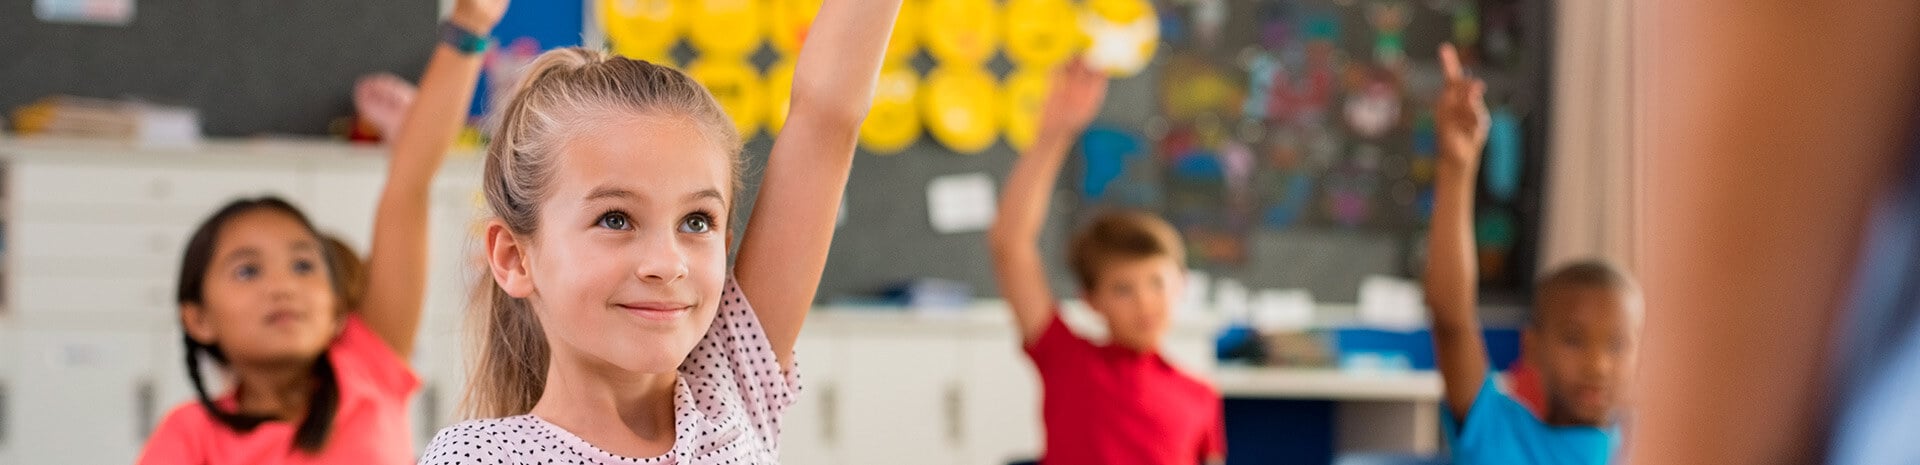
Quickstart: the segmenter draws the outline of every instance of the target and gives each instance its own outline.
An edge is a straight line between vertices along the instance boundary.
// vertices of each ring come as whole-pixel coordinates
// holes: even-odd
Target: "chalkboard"
[[[437,38],[438,3],[430,0],[338,0],[316,1],[199,0],[137,1],[133,21],[125,27],[46,23],[35,17],[32,0],[0,0],[0,111],[8,111],[42,97],[57,94],[105,98],[132,97],[199,108],[207,136],[245,136],[263,134],[325,135],[331,119],[352,114],[351,88],[358,76],[383,70],[416,80]]]

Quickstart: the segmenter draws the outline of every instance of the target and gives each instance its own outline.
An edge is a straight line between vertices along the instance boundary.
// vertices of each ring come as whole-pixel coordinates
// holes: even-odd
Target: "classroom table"
[[[1440,452],[1439,407],[1443,391],[1439,373],[1430,370],[1357,372],[1333,369],[1218,366],[1210,375],[1228,405],[1229,463],[1266,463],[1277,459],[1291,464],[1316,455],[1329,459],[1349,453],[1388,453],[1430,457]]]

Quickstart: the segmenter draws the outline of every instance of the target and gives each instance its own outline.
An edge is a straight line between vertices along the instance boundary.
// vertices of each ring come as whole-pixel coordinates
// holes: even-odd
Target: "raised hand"
[[[1467,76],[1459,61],[1457,52],[1451,44],[1442,44],[1439,49],[1439,55],[1446,82],[1445,87],[1436,102],[1435,111],[1435,125],[1443,160],[1456,166],[1469,169],[1477,167],[1481,150],[1487,140],[1489,121],[1488,111],[1484,103],[1485,84],[1478,79]]]
[[[483,35],[488,35],[505,14],[509,4],[509,0],[458,0],[449,18],[450,22],[473,33]]]
[[[1039,135],[1072,139],[1083,131],[1098,113],[1106,95],[1109,80],[1105,73],[1091,68],[1081,59],[1076,58],[1060,67],[1054,74],[1052,88],[1043,108]]]

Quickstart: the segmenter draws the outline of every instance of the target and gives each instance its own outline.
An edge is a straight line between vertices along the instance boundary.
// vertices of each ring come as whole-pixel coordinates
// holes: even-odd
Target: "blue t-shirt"
[[[1602,465],[1609,463],[1621,444],[1618,426],[1603,428],[1581,426],[1551,426],[1542,421],[1529,410],[1495,387],[1493,376],[1489,375],[1476,396],[1463,422],[1454,420],[1451,408],[1442,405],[1443,426],[1456,465],[1497,464],[1524,464],[1547,465],[1565,464]]]
[[[1836,348],[1838,363],[1837,398],[1828,462],[1837,465],[1920,463],[1920,441],[1915,441],[1914,431],[1920,428],[1920,380],[1920,146],[1909,157],[1903,182],[1878,198],[1862,248],[1841,344]]]

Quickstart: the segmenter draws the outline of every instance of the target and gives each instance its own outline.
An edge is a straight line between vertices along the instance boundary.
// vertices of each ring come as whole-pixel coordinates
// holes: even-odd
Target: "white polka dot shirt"
[[[756,317],[736,283],[728,279],[713,325],[681,365],[674,396],[676,436],[673,448],[663,456],[640,458],[619,456],[603,450],[534,415],[466,421],[440,430],[420,460],[423,465],[456,464],[660,464],[686,465],[777,464],[781,414],[796,398],[800,385],[796,370],[782,371]]]

